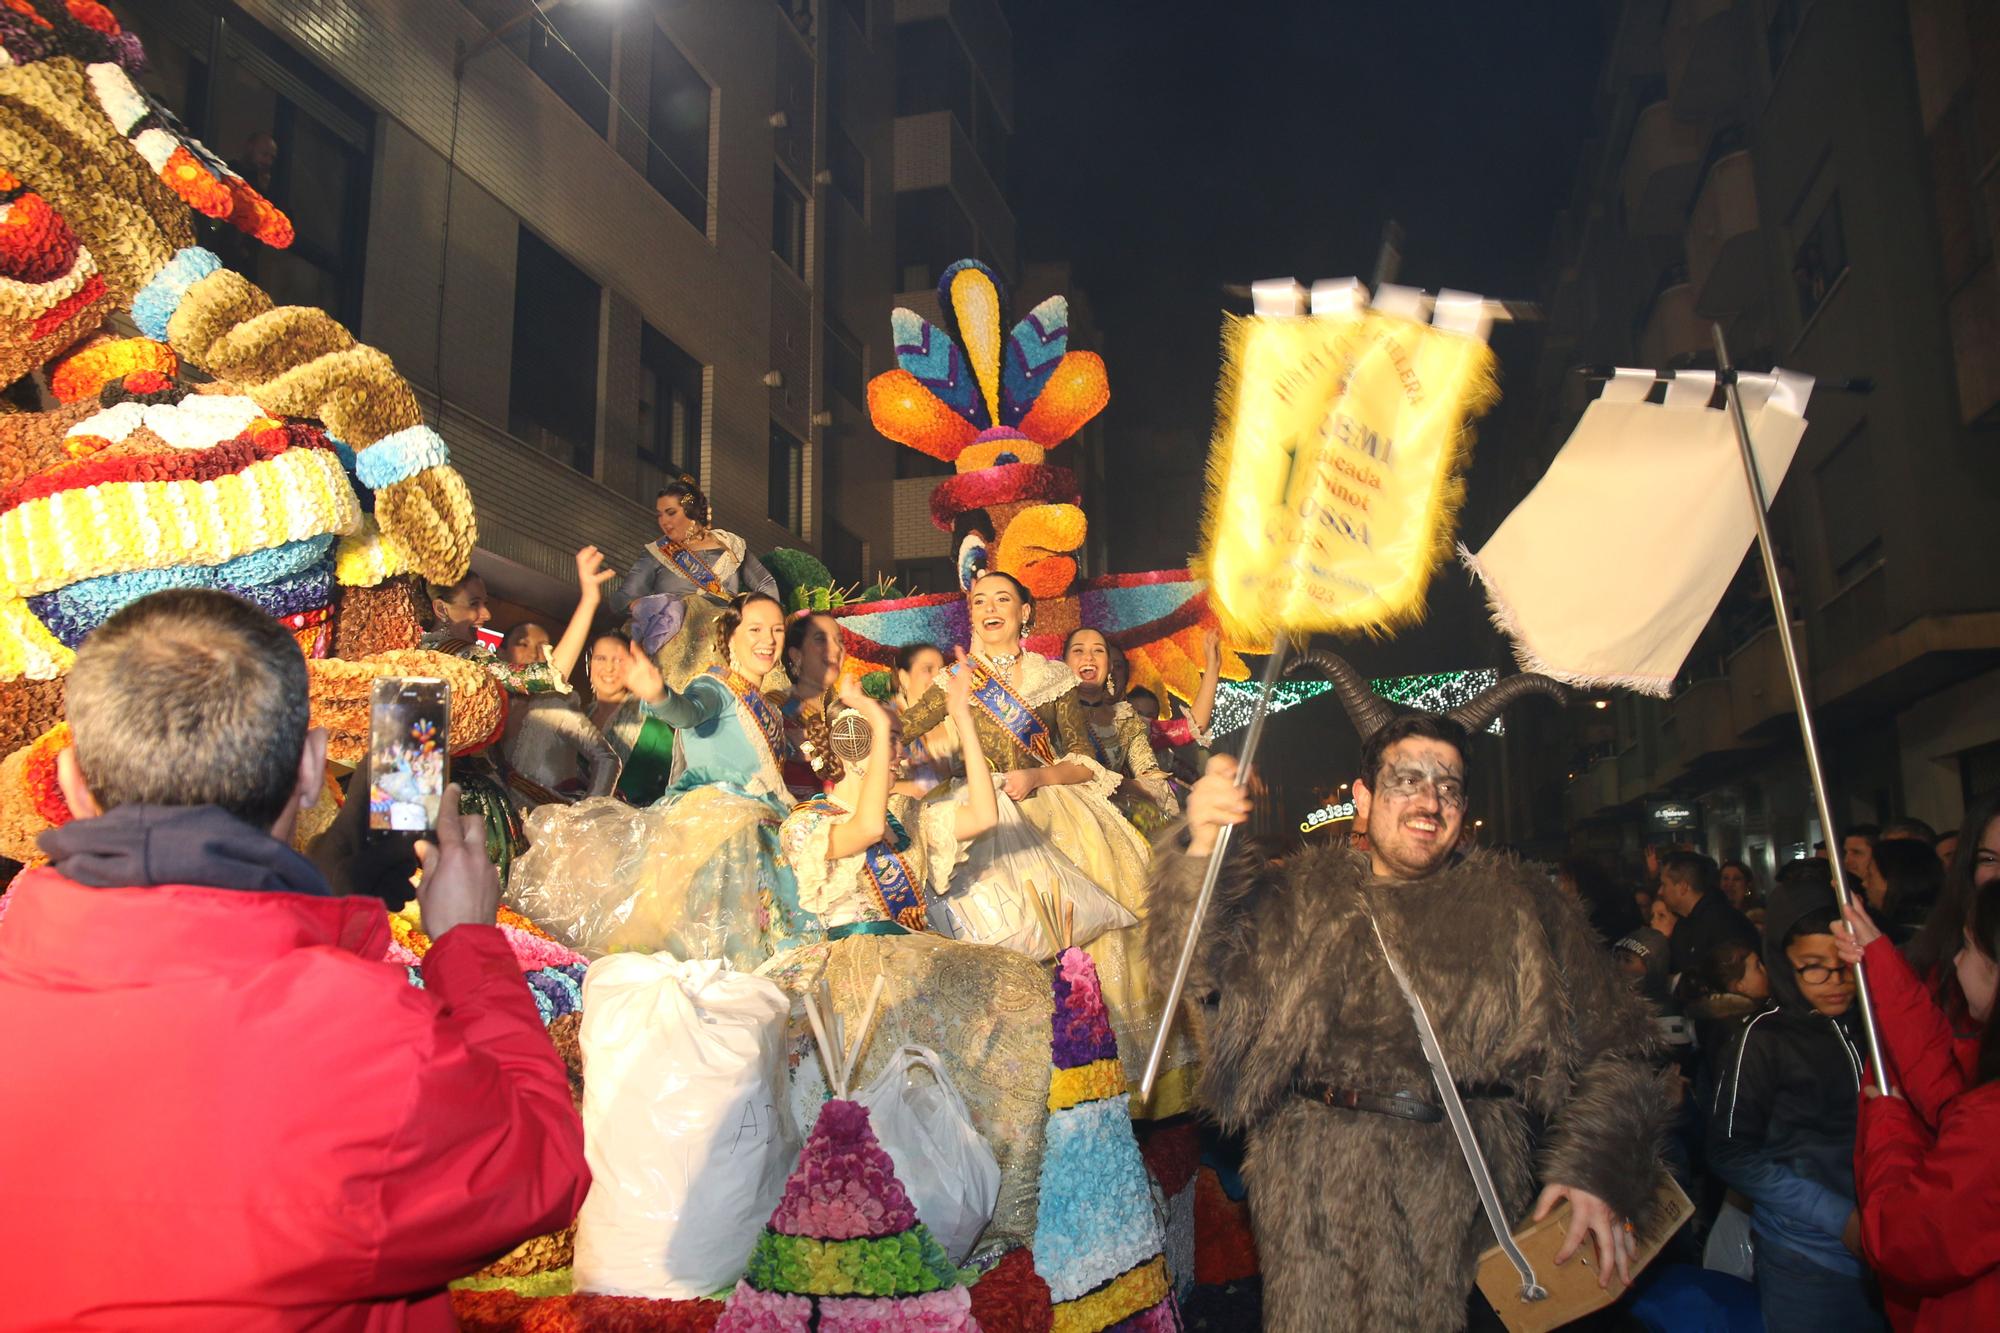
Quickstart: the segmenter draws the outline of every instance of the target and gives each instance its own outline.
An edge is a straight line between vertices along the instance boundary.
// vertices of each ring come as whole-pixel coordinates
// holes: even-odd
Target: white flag
[[[1664,404],[1645,402],[1655,372],[1619,370],[1591,405],[1541,481],[1476,554],[1461,549],[1462,560],[1483,581],[1494,621],[1513,641],[1521,666],[1579,686],[1619,686],[1662,697],[1670,695],[1675,678],[1756,536],[1751,495],[1727,409],[1707,406],[1716,383],[1712,372],[1681,372],[1669,383]],[[1765,493],[1776,495],[1803,433],[1812,377],[1782,371],[1738,376],[1741,397]]]

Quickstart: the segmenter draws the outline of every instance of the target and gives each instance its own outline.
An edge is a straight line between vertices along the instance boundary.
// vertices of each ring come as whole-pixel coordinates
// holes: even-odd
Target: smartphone
[[[449,733],[450,695],[448,682],[437,678],[389,677],[377,679],[372,686],[369,752],[368,828],[371,836],[434,839],[449,773]]]

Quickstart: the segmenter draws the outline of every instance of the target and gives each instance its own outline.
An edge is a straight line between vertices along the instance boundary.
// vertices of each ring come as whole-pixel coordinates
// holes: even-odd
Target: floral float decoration
[[[97,0],[7,0],[0,8],[0,379],[15,410],[0,417],[0,755],[43,739],[61,715],[61,681],[82,638],[125,604],[160,588],[211,587],[238,593],[283,622],[311,660],[315,723],[337,720],[335,758],[350,758],[353,705],[365,702],[374,671],[338,669],[416,644],[411,581],[462,578],[477,536],[470,494],[410,388],[386,358],[318,309],[283,307],[196,242],[196,215],[229,225],[274,248],[291,244],[287,217],[191,136],[133,80],[145,64],[138,40]],[[56,819],[0,766],[0,851],[19,859],[36,855],[32,835]],[[452,749],[463,750],[498,730],[499,687],[467,676],[455,699]],[[447,674],[439,654],[398,662],[404,673]],[[122,317],[139,336],[116,336],[109,321]]]
[[[1164,1251],[1165,1237],[1154,1208],[1149,1175],[1131,1126],[1125,1077],[1094,963],[1083,949],[1070,946],[1054,960],[1051,1056],[1053,1065],[1038,1217],[1033,1249],[1035,1268],[1051,1290],[1054,1333],[1091,1333],[1115,1327],[1135,1333],[1176,1333],[1182,1326]]]
[[[1074,472],[1048,463],[1047,456],[1103,410],[1110,396],[1104,361],[1093,352],[1069,349],[1068,299],[1052,295],[1009,329],[1007,288],[994,271],[971,259],[947,267],[938,286],[939,303],[954,336],[906,307],[890,315],[898,365],[869,381],[870,419],[883,436],[954,465],[956,473],[938,484],[929,503],[933,525],[952,535],[958,587],[953,591],[849,604],[834,611],[842,625],[851,673],[889,669],[899,648],[907,643],[962,644],[970,637],[964,590],[988,569],[1010,573],[1032,592],[1038,607],[1026,647],[1056,657],[1069,631],[1081,624],[1098,629],[1129,658],[1133,683],[1193,697],[1201,669],[1201,632],[1214,624],[1201,583],[1184,569],[1078,579],[1077,555],[1088,529]],[[1225,651],[1224,674],[1234,680],[1248,675],[1239,657]]]

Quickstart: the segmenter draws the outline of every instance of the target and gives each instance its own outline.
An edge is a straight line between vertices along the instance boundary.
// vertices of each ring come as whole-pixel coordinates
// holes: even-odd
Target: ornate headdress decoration
[[[1307,667],[1315,668],[1331,682],[1363,742],[1399,717],[1420,711],[1380,696],[1351,664],[1334,652],[1324,650],[1304,653],[1286,667],[1288,675]],[[1464,728],[1468,735],[1479,733],[1522,697],[1538,692],[1566,706],[1571,698],[1565,686],[1545,675],[1525,673],[1505,678],[1468,701],[1440,715]]]

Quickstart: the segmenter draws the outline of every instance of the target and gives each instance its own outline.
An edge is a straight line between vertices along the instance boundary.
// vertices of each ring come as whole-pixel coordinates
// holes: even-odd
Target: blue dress
[[[679,739],[674,777],[664,797],[649,807],[635,808],[609,797],[538,809],[527,819],[528,852],[516,862],[507,890],[511,905],[580,952],[592,957],[618,951],[669,952],[682,959],[719,958],[749,970],[776,953],[824,938],[818,918],[800,908],[795,878],[780,857],[779,828],[791,808],[779,764],[784,742],[778,699],[716,668],[646,711],[675,728]]]

